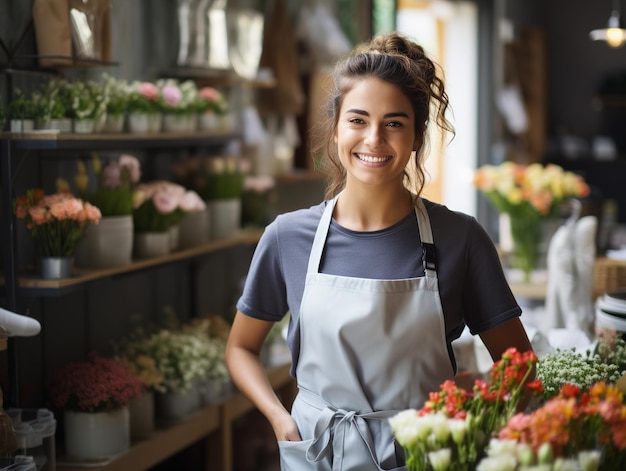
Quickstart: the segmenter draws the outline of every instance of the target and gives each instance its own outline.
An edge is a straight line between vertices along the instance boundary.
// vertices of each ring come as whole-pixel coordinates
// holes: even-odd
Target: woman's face
[[[375,78],[366,78],[355,82],[349,93],[345,95],[339,114],[335,138],[338,148],[339,158],[347,173],[347,185],[356,183],[374,185],[402,184],[404,170],[415,148],[414,115],[412,107],[408,99],[397,86]]]

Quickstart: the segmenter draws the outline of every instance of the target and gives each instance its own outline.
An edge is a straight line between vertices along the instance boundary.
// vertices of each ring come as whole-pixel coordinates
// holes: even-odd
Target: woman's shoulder
[[[279,214],[265,229],[265,233],[281,240],[290,239],[294,237],[304,237],[308,236],[313,237],[322,214],[326,205],[326,200],[320,203],[307,208],[299,209]]]
[[[436,223],[441,222],[454,225],[454,227],[480,225],[474,216],[458,211],[453,210],[442,204],[438,203],[422,198],[430,219]]]

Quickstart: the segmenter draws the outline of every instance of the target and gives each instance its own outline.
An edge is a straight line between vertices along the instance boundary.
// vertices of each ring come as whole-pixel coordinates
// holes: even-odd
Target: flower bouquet
[[[547,218],[554,217],[562,203],[567,199],[583,197],[589,195],[589,188],[582,177],[553,164],[543,165],[539,164],[521,165],[509,161],[498,166],[488,165],[480,167],[475,173],[474,184],[500,212],[509,215],[513,242],[513,267],[522,269],[526,281],[530,279],[530,274],[536,266],[540,248],[543,221]]]
[[[135,233],[156,232],[165,232],[178,223],[188,212],[199,211],[205,209],[205,203],[195,191],[187,189],[181,185],[171,182],[162,180],[139,184],[134,191],[134,209],[133,214]]]
[[[560,392],[541,407],[528,414],[521,413],[513,416],[490,443],[488,449],[488,456],[482,460],[477,471],[538,469],[547,471],[568,470],[574,471],[619,470],[626,469],[626,406],[623,395],[616,386],[601,382],[596,383],[586,392],[582,392],[578,387],[566,384],[561,388]]]
[[[27,229],[31,234],[39,254],[43,257],[69,257],[73,256],[79,243],[83,238],[88,224],[97,224],[101,218],[101,213],[99,209],[91,204],[75,197],[70,192],[60,192],[50,195],[45,195],[42,189],[34,189],[28,191],[26,195],[17,198],[15,202],[15,213],[17,218],[23,221]]]
[[[472,392],[459,387],[452,381],[447,381],[442,384],[440,391],[431,393],[422,410],[408,410],[401,412],[390,419],[391,426],[398,443],[404,448],[407,466],[410,471],[445,470],[473,470],[484,456],[490,438],[507,423],[519,407],[520,401],[527,391],[537,391],[541,389],[540,381],[528,381],[537,361],[536,355],[532,352],[521,353],[514,349],[508,349],[489,371],[489,383],[483,380],[476,380]]]
[[[537,377],[542,381],[545,399],[550,399],[560,393],[562,388],[567,385],[576,386],[581,392],[587,392],[595,383],[603,381],[609,384],[615,384],[626,372],[626,341],[620,338],[616,338],[609,342],[604,336],[600,334],[594,353],[589,350],[584,354],[573,349],[566,350],[559,349],[540,358],[537,365]]]

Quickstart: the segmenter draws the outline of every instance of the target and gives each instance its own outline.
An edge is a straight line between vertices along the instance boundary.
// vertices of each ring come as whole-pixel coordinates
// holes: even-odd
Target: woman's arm
[[[488,350],[494,362],[500,360],[503,354],[507,349],[512,347],[523,353],[534,349],[519,318],[514,318],[500,325],[479,334],[484,344]],[[523,411],[530,400],[532,395],[530,391],[526,390],[522,397],[518,406],[518,411]],[[526,383],[533,381],[535,378],[535,372],[533,369],[527,378]]]
[[[231,376],[236,386],[260,411],[270,423],[278,440],[299,441],[300,439],[296,424],[273,390],[260,359],[260,351],[273,323],[252,318],[238,311],[233,322],[226,349],[226,363]]]

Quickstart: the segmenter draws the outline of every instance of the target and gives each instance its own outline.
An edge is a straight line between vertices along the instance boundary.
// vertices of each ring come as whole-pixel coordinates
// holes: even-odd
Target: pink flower
[[[149,82],[143,82],[138,85],[137,91],[145,98],[149,100],[155,101],[159,98],[160,94],[160,89],[156,85]]]
[[[199,90],[199,97],[207,101],[214,102],[220,101],[222,99],[222,95],[219,91],[212,87],[204,87]]]
[[[102,172],[102,186],[109,188],[114,188],[120,185],[121,177],[121,169],[120,165],[116,162],[112,162],[105,166]]]
[[[181,102],[182,98],[182,92],[177,86],[168,84],[169,85],[164,85],[162,89],[162,93],[164,100],[166,104],[172,107],[177,107],[180,102]]]
[[[152,198],[154,205],[158,211],[162,214],[168,214],[174,211],[178,206],[178,197],[174,194],[170,192],[166,191],[157,191]]]
[[[122,154],[119,159],[119,165],[122,169],[126,169],[128,172],[130,177],[131,183],[138,183],[141,175],[140,166],[139,160],[135,157],[131,155],[126,154]]]
[[[186,212],[190,212],[201,211],[206,208],[206,204],[195,191],[186,191],[179,200],[179,204],[180,208]]]

